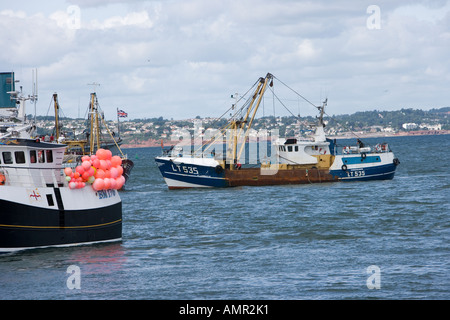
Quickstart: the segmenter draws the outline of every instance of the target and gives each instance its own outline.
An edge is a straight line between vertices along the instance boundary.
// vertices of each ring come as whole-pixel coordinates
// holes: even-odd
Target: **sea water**
[[[212,189],[168,190],[153,159],[161,153],[160,148],[124,149],[135,165],[125,191],[121,192],[123,203],[123,238],[122,242],[65,248],[36,249],[0,256],[0,299],[88,299],[219,300],[240,299],[247,300],[360,299],[450,299],[450,218],[449,194],[450,188],[450,168],[449,163],[450,135],[379,138],[372,141],[387,142],[401,162],[393,180],[320,184]]]

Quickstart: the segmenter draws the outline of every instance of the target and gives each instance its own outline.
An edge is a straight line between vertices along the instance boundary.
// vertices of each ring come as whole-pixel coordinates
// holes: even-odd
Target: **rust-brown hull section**
[[[296,169],[272,171],[262,170],[259,168],[245,168],[238,170],[225,170],[225,177],[228,181],[228,185],[231,187],[240,186],[257,186],[278,185],[301,184],[332,182],[338,181],[338,178],[331,175],[328,169],[318,169],[314,168],[306,169]]]

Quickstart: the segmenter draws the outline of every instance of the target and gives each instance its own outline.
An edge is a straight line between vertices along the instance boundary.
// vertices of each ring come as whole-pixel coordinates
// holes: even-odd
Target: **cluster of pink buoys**
[[[118,156],[112,156],[111,150],[98,149],[95,155],[87,156],[83,156],[81,165],[77,166],[74,171],[70,168],[65,168],[64,171],[66,179],[69,183],[69,189],[75,189],[84,188],[86,184],[91,184],[93,189],[96,190],[121,189],[125,182],[125,177],[123,176],[122,159]]]

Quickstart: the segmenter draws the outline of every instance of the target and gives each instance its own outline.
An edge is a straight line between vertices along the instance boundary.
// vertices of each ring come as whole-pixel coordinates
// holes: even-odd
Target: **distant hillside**
[[[349,115],[347,114],[343,115],[339,115],[332,117],[337,122],[342,123],[346,123],[348,127],[355,129],[360,129],[365,127],[378,126],[384,126],[382,127],[390,126],[395,129],[402,130],[402,125],[405,123],[415,123],[419,125],[423,123],[435,125],[437,124],[441,124],[443,129],[447,130],[450,129],[449,122],[450,106],[438,109],[432,109],[428,111],[417,109],[403,109],[396,111],[376,111],[378,110],[371,111],[359,112]]]
[[[430,131],[445,130],[450,130],[450,106],[426,111],[419,109],[403,109],[396,111],[382,111],[374,110],[341,115],[327,115],[323,118],[327,124],[325,129],[329,136],[341,136],[351,132],[367,133],[374,134],[378,133],[389,134],[408,132],[415,130],[426,130]],[[196,117],[197,118],[180,120],[169,120],[162,117],[129,120],[125,118],[120,120],[120,135],[125,143],[136,144],[149,141],[169,140],[171,136],[183,129],[193,130],[195,122],[200,120],[203,129],[211,128],[216,129],[224,127],[229,119],[204,118]],[[310,124],[315,124],[317,119],[311,116],[307,117],[284,116],[284,117],[265,116],[255,119],[252,127],[257,130],[264,129],[278,129],[281,136],[295,136],[309,133],[311,129]],[[89,126],[85,119],[59,118],[64,131],[81,135]],[[51,134],[54,129],[54,116],[37,116],[38,135]],[[117,121],[107,121],[109,128],[113,131],[117,131]]]

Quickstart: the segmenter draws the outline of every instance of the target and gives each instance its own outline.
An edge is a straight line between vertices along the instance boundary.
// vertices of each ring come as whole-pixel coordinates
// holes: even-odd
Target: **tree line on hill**
[[[378,110],[357,112],[352,114],[331,115],[325,115],[324,120],[328,122],[328,127],[343,128],[347,130],[364,130],[374,126],[385,127],[390,127],[396,131],[404,131],[403,124],[408,123],[435,125],[440,124],[443,130],[450,130],[450,107],[444,107],[427,110],[404,108],[394,111],[380,111]],[[199,115],[195,119],[177,120],[168,120],[161,116],[160,117],[148,118],[128,119],[121,123],[121,133],[129,132],[138,138],[147,139],[160,139],[163,134],[171,131],[170,126],[174,125],[179,128],[188,127],[192,128],[193,120],[202,120],[205,127],[210,128],[222,128],[227,124],[228,119],[224,118],[205,121]],[[271,127],[277,127],[282,135],[291,134],[291,129],[286,129],[300,121],[306,123],[316,124],[317,118],[310,116],[305,117],[289,116],[278,117],[272,116],[266,116],[255,119],[253,126],[256,130]],[[55,121],[54,116],[36,116],[37,121]],[[143,132],[139,129],[150,123],[154,130]],[[81,122],[87,120],[83,119],[73,119],[65,117],[59,119],[62,122],[75,120]],[[48,129],[44,130],[38,128],[40,134],[50,133]]]

